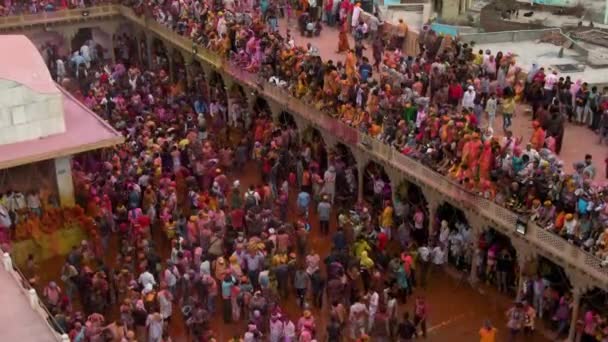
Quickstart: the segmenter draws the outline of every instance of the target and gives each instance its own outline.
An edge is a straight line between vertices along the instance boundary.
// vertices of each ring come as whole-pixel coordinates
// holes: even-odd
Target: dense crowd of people
[[[470,241],[463,238],[466,230],[449,221],[430,231],[426,209],[416,204],[396,212],[391,193],[376,175],[370,205],[349,203],[336,205],[339,197],[357,196],[357,180],[346,158],[337,151],[325,151],[319,140],[302,138],[290,124],[277,126],[263,106],[250,107],[244,95],[226,89],[218,78],[181,67],[171,76],[168,56],[157,50],[151,66],[133,62],[138,49],[127,36],[121,38],[118,64],[106,65],[87,49],[81,49],[68,59],[57,55],[50,46],[46,55],[52,75],[76,93],[80,100],[126,135],[127,143],[99,156],[78,159],[75,168],[79,204],[98,222],[100,236],[74,248],[61,272],[62,288],[53,281],[42,291],[59,325],[74,340],[170,341],[167,323],[174,317],[172,305],[178,305],[190,336],[201,341],[216,340],[210,321],[221,306],[223,322],[247,322],[244,340],[307,341],[327,335],[332,342],[344,337],[382,341],[397,337],[406,341],[426,330],[427,307],[423,298],[417,296],[412,318],[397,316],[397,303],[408,299],[414,286],[424,286],[430,265],[443,265],[457,240],[462,252]],[[575,165],[575,173],[569,175],[558,157],[566,117],[603,132],[607,97],[595,89],[534,66],[525,77],[512,55],[485,51],[473,52],[474,47],[424,29],[419,37],[421,52],[416,56],[401,55],[408,27],[401,22],[388,42],[376,22],[359,21],[360,7],[343,1],[321,8],[323,4],[263,2],[243,16],[248,2],[167,1],[135,4],[139,12],[153,15],[162,24],[227,58],[235,65],[285,89],[290,94],[448,176],[466,188],[521,213],[529,214],[538,224],[607,259],[608,233],[603,233],[607,210],[602,189],[593,182],[597,172],[590,156]],[[339,51],[346,52],[345,61],[323,61],[315,46],[298,47],[292,34],[279,35],[276,18],[290,15],[292,7],[299,20],[304,13],[303,34],[319,32],[321,12],[328,23],[340,25]],[[509,130],[519,102],[532,104],[535,132],[525,146]],[[332,235],[332,252],[324,259],[307,245],[312,225],[329,235],[329,223],[337,213],[337,230]],[[326,331],[319,331],[310,308],[323,306],[325,297],[332,310]],[[294,295],[303,313],[295,322],[281,305],[282,299]],[[261,169],[262,180],[238,180],[245,164]],[[102,262],[114,238],[118,240],[116,261]],[[504,137],[493,137],[495,115],[502,114]],[[507,286],[502,267],[478,273],[496,274],[498,287]],[[158,235],[161,230],[170,243],[169,257],[165,260]],[[373,64],[362,53],[368,41],[372,46]],[[456,254],[459,263],[471,262],[470,255]],[[489,323],[479,334],[496,334]],[[353,50],[349,47],[348,33],[356,39]],[[388,247],[393,239],[400,243],[396,250]],[[518,307],[510,315],[523,318]],[[319,222],[310,222],[312,208]],[[119,317],[113,314],[112,306],[120,307]],[[82,313],[72,309],[76,301]]]
[[[608,96],[596,88],[535,65],[525,74],[516,63],[516,57],[508,53],[474,50],[473,46],[437,34],[425,26],[419,37],[421,52],[416,56],[404,56],[401,51],[402,39],[384,40],[384,35],[372,34],[373,64],[362,53],[363,43],[371,31],[365,21],[356,21],[359,16],[358,6],[345,10],[349,15],[341,16],[342,33],[352,32],[355,39],[355,49],[349,49],[346,35],[340,34],[339,51],[346,51],[345,61],[323,61],[314,46],[297,47],[290,32],[284,36],[264,25],[265,19],[280,11],[272,4],[247,18],[230,17],[218,10],[199,2],[180,4],[155,5],[151,12],[159,22],[233,61],[240,67],[286,89],[291,95],[309,103],[366,134],[390,144],[403,153],[422,162],[459,183],[467,189],[538,221],[541,226],[558,234],[603,258],[607,257],[604,229],[606,216],[603,189],[595,183],[597,171],[590,155],[574,165],[574,173],[569,173],[558,156],[561,149],[566,118],[597,131],[604,136]],[[530,103],[533,113],[533,135],[528,143],[514,136],[511,129],[513,115],[517,115],[520,102]],[[502,114],[504,136],[494,136],[494,121],[497,114]],[[402,37],[407,28],[402,22],[395,33],[396,38]],[[381,64],[391,71],[374,77]]]
[[[121,62],[109,66],[94,54],[91,41],[77,52],[79,59],[60,57],[51,45],[44,51],[52,76],[74,92],[77,98],[123,133],[128,142],[104,153],[76,157],[73,167],[77,201],[96,222],[100,232],[72,249],[58,279],[43,287],[41,295],[55,317],[56,325],[75,341],[166,341],[171,340],[169,324],[175,317],[183,317],[183,327],[174,328],[201,342],[217,340],[212,324],[214,314],[221,312],[224,323],[242,322],[246,331],[237,331],[234,340],[309,341],[326,336],[333,342],[346,338],[386,340],[400,336],[405,340],[426,332],[427,307],[423,297],[416,297],[413,315],[397,316],[397,303],[407,301],[417,280],[424,286],[431,261],[425,234],[397,251],[388,251],[389,238],[395,225],[390,193],[381,186],[369,207],[349,200],[357,195],[356,167],[339,149],[327,151],[318,138],[299,135],[292,125],[276,126],[267,108],[257,104],[251,111],[244,94],[225,89],[219,78],[177,65],[172,83],[167,56],[162,50],[155,50],[153,65],[145,68],[132,62],[137,54],[133,39],[123,36],[116,38]],[[308,243],[311,228],[318,226],[321,234],[331,235],[332,251],[322,258]],[[325,306],[331,307],[331,315],[326,326],[319,326],[312,310]],[[292,317],[283,306],[287,297],[295,298],[301,310],[301,317]],[[252,175],[239,172],[246,166],[260,171],[261,179],[246,179]],[[399,224],[410,230],[413,213],[401,217]],[[162,246],[165,240],[171,244],[167,255]],[[417,211],[418,222],[425,216]]]

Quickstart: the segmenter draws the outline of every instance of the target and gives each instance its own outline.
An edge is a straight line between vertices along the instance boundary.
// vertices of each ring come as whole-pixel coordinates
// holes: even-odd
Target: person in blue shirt
[[[194,103],[194,108],[197,114],[205,114],[207,111],[207,105],[203,99],[200,95]]]
[[[221,289],[223,302],[223,315],[224,323],[230,323],[232,318],[232,309],[231,304],[232,288],[235,283],[235,281],[233,277],[229,275],[226,275],[223,280],[221,285]]]
[[[301,212],[306,218],[308,215],[308,210],[311,198],[309,193],[305,191],[301,191],[298,195],[297,199],[297,203],[300,214]]]
[[[373,69],[372,65],[369,62],[369,61],[367,57],[363,57],[363,61],[359,67],[359,73],[361,81],[362,82],[367,82],[368,78],[372,77]]]
[[[333,243],[334,247],[338,250],[345,250],[347,246],[347,241],[343,231],[343,227],[338,227],[337,232],[334,234],[333,239]]]

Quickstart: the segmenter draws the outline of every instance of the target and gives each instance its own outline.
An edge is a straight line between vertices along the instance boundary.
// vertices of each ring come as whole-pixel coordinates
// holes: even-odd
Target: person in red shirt
[[[378,234],[377,235],[377,247],[379,252],[383,252],[385,249],[388,242],[388,237],[386,233],[384,232],[378,227],[377,230]]]
[[[243,209],[241,208],[236,208],[231,211],[231,222],[232,226],[235,230],[240,231],[243,229],[244,225],[244,216],[245,214]]]
[[[460,100],[464,94],[462,86],[458,82],[454,80],[450,85],[448,89],[448,99],[450,104],[457,107]]]

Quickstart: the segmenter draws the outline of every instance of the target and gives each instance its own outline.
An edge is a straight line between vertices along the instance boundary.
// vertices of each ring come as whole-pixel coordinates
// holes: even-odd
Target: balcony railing
[[[574,266],[601,283],[603,287],[608,287],[608,269],[602,268],[600,259],[533,223],[528,223],[526,235],[515,233],[518,215],[506,208],[466,190],[459,185],[416,160],[402,154],[376,139],[369,137],[340,121],[334,119],[301,100],[295,98],[283,89],[231,65],[230,61],[224,61],[217,53],[200,48],[197,53],[197,57],[222,70],[236,80],[253,89],[262,89],[261,92],[265,97],[282,106],[288,111],[298,115],[307,120],[313,125],[330,132],[340,140],[348,144],[355,144],[377,158],[406,174],[411,181],[425,185],[462,207],[475,212],[493,224],[497,228],[511,236],[525,240],[532,248],[547,256],[564,266]],[[124,17],[146,28],[162,38],[187,51],[192,52],[192,41],[188,38],[180,35],[152,19],[136,15],[132,9],[124,6],[102,6],[99,10],[88,9],[93,13],[106,13],[117,11]],[[72,10],[65,14],[64,18],[81,14]],[[34,16],[26,16],[36,22],[45,20]],[[0,18],[10,22],[11,18]],[[23,15],[21,20],[27,18]]]
[[[104,18],[118,15],[120,14],[119,7],[115,5],[102,5],[93,7],[73,9],[44,12],[33,14],[25,14],[0,17],[0,30],[17,29],[26,26],[47,25],[55,23],[59,23],[76,20],[86,20]]]

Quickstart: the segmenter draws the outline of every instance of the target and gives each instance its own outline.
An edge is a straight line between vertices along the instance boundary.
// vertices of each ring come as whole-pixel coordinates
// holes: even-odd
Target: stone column
[[[436,219],[436,214],[441,202],[438,197],[432,196],[428,196],[428,193],[422,193],[426,195],[425,198],[427,202],[428,216],[428,229],[429,237],[433,229],[434,223],[435,217]],[[446,253],[448,252],[447,250]]]
[[[190,89],[193,83],[192,70],[192,64],[194,59],[192,54],[188,53],[182,53],[183,60],[184,60],[186,76],[187,88]]]
[[[170,82],[173,84],[176,80],[175,70],[173,62],[173,55],[174,51],[171,49],[170,48],[167,52],[167,56],[169,65],[169,68]]]
[[[579,287],[574,287],[572,293],[573,297],[571,321],[567,341],[570,342],[575,342],[576,326],[579,314],[580,302],[581,297],[583,289]]]
[[[109,47],[111,55],[111,59],[113,64],[116,63],[115,41],[115,36],[117,32],[119,27],[118,23],[112,23],[114,22],[110,23],[107,23],[107,24],[103,26],[103,30],[109,34],[110,38],[111,46]]]
[[[57,30],[58,33],[60,33],[64,40],[64,44],[67,48],[68,53],[70,57],[73,52],[72,41],[74,38],[78,30],[76,28],[72,27],[62,27]]]
[[[471,265],[469,280],[471,284],[476,284],[478,280],[478,272],[477,266],[479,258],[479,250],[476,246],[476,243],[474,243],[472,248],[473,248],[472,254]],[[473,234],[474,235],[473,239],[475,239],[478,237]]]
[[[245,94],[247,98],[247,102],[248,106],[247,110],[252,114],[256,103],[256,101],[259,95],[257,90],[253,89],[245,89]],[[272,115],[270,116],[274,119],[275,116],[270,113],[267,113]]]
[[[364,186],[364,174],[367,163],[359,163],[357,164],[358,178],[358,199],[357,197],[358,202],[362,202],[364,196],[363,192]]]
[[[517,255],[517,259],[519,271],[517,284],[516,295],[516,300],[521,300],[522,290],[524,277],[529,275],[528,269],[530,261],[535,261],[536,255],[531,245],[523,242],[516,237],[512,237],[511,242],[516,251]]]
[[[282,106],[277,103],[273,101],[268,99],[267,102],[270,109],[271,113],[270,112],[272,118],[275,123],[279,124],[280,119],[280,115],[282,111]]]
[[[140,37],[140,33],[136,33],[135,36],[136,54],[138,62],[140,65],[143,64],[142,53],[141,55]]]
[[[57,184],[59,195],[60,205],[63,207],[68,206],[72,206],[75,204],[74,195],[74,186],[72,177],[71,162],[71,156],[67,156],[54,159],[55,168],[55,172]]]
[[[152,56],[152,51],[153,37],[151,33],[146,32],[145,34],[146,48],[146,52],[147,56],[146,57],[148,65],[148,68],[152,68],[153,63]]]

